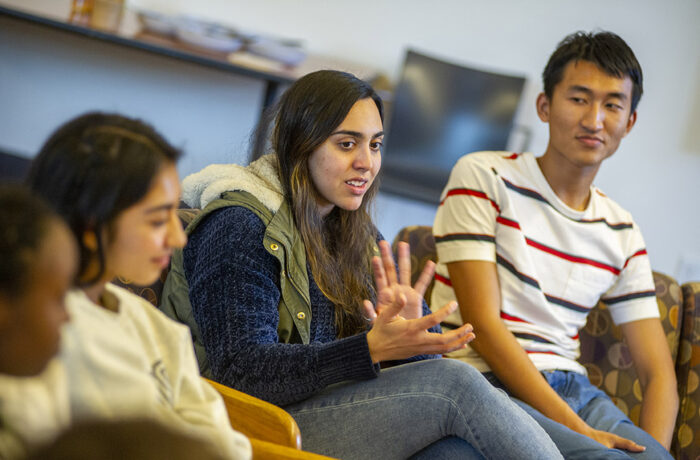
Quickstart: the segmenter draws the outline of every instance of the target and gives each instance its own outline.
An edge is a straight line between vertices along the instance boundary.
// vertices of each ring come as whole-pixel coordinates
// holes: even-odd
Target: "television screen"
[[[400,81],[395,91],[385,137],[380,190],[438,204],[440,194],[446,183],[451,169],[459,158],[465,154],[482,150],[506,150],[525,79],[521,77],[498,74],[460,66],[420,54],[409,49],[406,56]]]

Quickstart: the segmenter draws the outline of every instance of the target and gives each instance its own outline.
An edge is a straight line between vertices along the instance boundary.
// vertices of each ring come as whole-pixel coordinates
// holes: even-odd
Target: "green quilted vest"
[[[281,296],[278,308],[279,320],[277,331],[280,342],[309,344],[309,327],[311,319],[311,311],[305,249],[300,236],[294,224],[291,211],[285,199],[277,212],[273,213],[251,194],[244,191],[224,192],[221,198],[211,202],[205,208],[188,226],[186,230],[187,235],[192,234],[200,222],[215,210],[230,206],[242,206],[252,211],[262,220],[266,227],[263,243],[266,250],[278,260],[282,269],[280,280]],[[210,366],[207,359],[199,329],[194,319],[188,295],[188,285],[184,274],[182,250],[176,250],[172,257],[171,268],[164,286],[160,308],[166,315],[190,327],[201,375],[211,378]]]

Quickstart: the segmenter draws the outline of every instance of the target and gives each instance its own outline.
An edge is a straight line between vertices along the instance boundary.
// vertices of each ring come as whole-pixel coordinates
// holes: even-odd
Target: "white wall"
[[[452,61],[488,69],[528,75],[528,82],[518,120],[533,129],[532,152],[543,153],[547,139],[547,129],[535,116],[534,100],[541,87],[539,75],[549,55],[561,38],[575,30],[608,29],[620,34],[635,51],[645,71],[645,94],[640,104],[638,123],[616,154],[601,169],[596,184],[632,212],[644,232],[654,269],[687,279],[700,279],[700,142],[699,138],[700,92],[700,2],[696,0],[590,0],[583,2],[552,0],[442,0],[434,3],[421,0],[356,0],[352,1],[300,0],[211,0],[196,2],[181,0],[133,0],[137,4],[222,20],[236,26],[304,40],[311,51],[328,54],[340,54],[352,60],[376,66],[396,79],[407,45]],[[416,223],[431,224],[434,211],[430,207],[391,196],[382,196],[378,203],[378,226],[391,239],[401,226]]]
[[[700,125],[700,27],[700,0],[589,0],[582,2],[555,0],[443,0],[436,2],[413,0],[369,0],[339,1],[317,0],[199,0],[131,0],[132,5],[207,17],[247,29],[304,40],[308,48],[314,52],[341,56],[359,63],[375,66],[394,78],[398,75],[405,47],[410,46],[448,60],[490,70],[527,75],[528,81],[517,122],[533,128],[531,148],[536,154],[544,151],[548,132],[535,116],[534,100],[541,87],[538,75],[559,39],[574,30],[609,29],[623,36],[635,51],[645,71],[645,94],[640,104],[638,123],[614,157],[605,163],[595,183],[633,213],[644,232],[654,268],[683,279],[700,279],[700,209],[698,205],[700,174]],[[184,146],[197,160],[193,163],[246,158],[239,153],[247,148],[245,131],[250,129],[259,101],[252,81],[191,70],[191,78],[167,77],[174,97],[149,104],[113,102],[114,108],[140,112],[177,143],[187,139],[215,138],[213,146],[194,139]],[[0,27],[0,146],[36,146],[44,134],[70,112],[74,101],[57,101],[56,114],[35,114],[29,99],[16,97],[5,81],[8,61]],[[401,226],[412,224],[432,224],[433,208],[390,196],[379,197],[377,226],[390,239]],[[136,67],[121,59],[117,79],[143,86],[146,95],[159,71],[142,59]],[[196,94],[187,106],[191,113],[167,114],[155,110],[154,104],[176,103],[187,91]],[[56,58],[57,76],[31,74],[50,96],[57,77],[75,79]],[[223,125],[207,111],[211,105],[214,115],[223,109],[217,96],[224,93],[227,102],[241,108],[239,112],[226,114],[228,122]],[[201,83],[210,79],[221,91],[214,97],[202,97]],[[96,65],[86,70],[109,82],[113,72],[99,71]],[[18,115],[24,122],[9,129],[4,126]],[[2,107],[7,96],[12,97],[12,114]],[[242,86],[223,89],[229,77]],[[142,65],[150,76],[146,84],[138,70]],[[13,136],[20,129],[26,137],[21,142]],[[68,56],[63,56],[67,69],[75,65]],[[74,88],[75,98],[90,97]]]
[[[141,118],[151,123],[172,143],[186,152],[178,167],[182,174],[193,172],[213,162],[243,162],[247,160],[250,131],[256,122],[262,100],[263,82],[141,51],[134,50],[0,17],[0,149],[31,157],[55,128],[72,117],[90,110],[113,111]]]

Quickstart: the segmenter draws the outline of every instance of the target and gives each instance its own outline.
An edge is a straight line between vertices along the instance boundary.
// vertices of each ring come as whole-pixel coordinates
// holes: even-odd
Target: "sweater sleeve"
[[[265,228],[263,222],[251,211],[242,207],[228,207],[212,213],[193,233],[184,251],[184,265],[194,317],[202,333],[202,338],[215,380],[239,390],[279,405],[284,405],[302,400],[331,384],[350,379],[366,379],[376,377],[379,368],[372,363],[365,333],[347,338],[307,344],[285,344],[278,341],[277,329],[279,318],[278,314],[280,269],[278,261],[266,251],[262,244]]]

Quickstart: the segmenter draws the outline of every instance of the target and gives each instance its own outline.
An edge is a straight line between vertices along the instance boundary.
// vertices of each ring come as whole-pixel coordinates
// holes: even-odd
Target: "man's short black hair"
[[[564,69],[570,61],[587,61],[592,62],[609,75],[621,78],[629,76],[633,84],[631,109],[631,113],[635,111],[643,92],[643,78],[641,66],[633,52],[624,40],[616,34],[606,31],[594,33],[588,33],[579,31],[565,37],[559,44],[546,65],[542,75],[545,95],[551,99],[555,86],[562,80]]]

